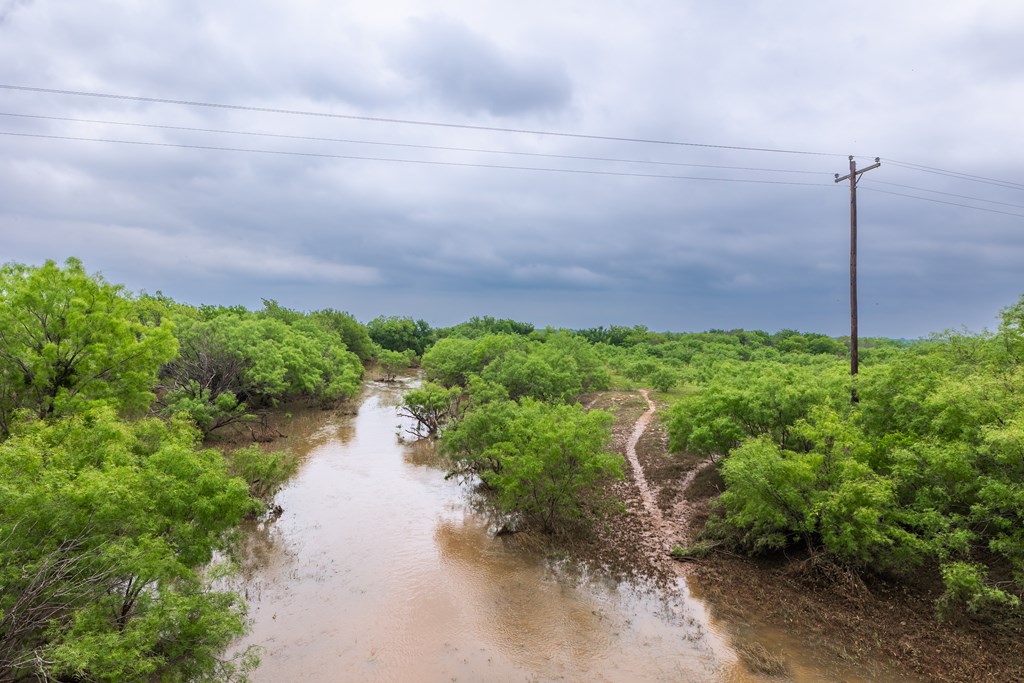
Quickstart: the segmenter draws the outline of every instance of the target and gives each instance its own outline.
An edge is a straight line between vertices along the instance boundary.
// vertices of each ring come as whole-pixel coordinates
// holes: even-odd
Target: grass
[[[762,644],[754,642],[742,642],[734,644],[734,648],[739,658],[751,672],[773,677],[780,677],[788,674],[789,668],[781,651],[771,651]]]
[[[692,384],[682,383],[665,392],[657,391],[651,391],[651,397],[658,405],[660,410],[667,410],[681,400],[699,391],[699,387]]]
[[[691,561],[701,559],[705,557],[720,544],[719,543],[707,540],[699,540],[686,546],[674,545],[670,552],[670,556],[674,559],[681,561]]]

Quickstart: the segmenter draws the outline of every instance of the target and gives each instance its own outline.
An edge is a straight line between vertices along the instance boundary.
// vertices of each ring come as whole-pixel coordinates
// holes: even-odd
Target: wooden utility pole
[[[856,191],[857,183],[861,175],[880,166],[880,158],[876,157],[873,165],[858,170],[852,154],[849,158],[850,171],[848,175],[841,177],[836,172],[834,181],[838,183],[848,179],[850,183],[850,301],[851,323],[850,347],[851,361],[851,379],[855,378],[858,372],[859,356],[857,290],[857,208]],[[851,403],[855,404],[858,400],[855,384],[851,384]]]

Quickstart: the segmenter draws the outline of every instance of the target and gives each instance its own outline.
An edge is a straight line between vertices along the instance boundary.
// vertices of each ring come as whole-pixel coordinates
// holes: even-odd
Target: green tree
[[[445,449],[453,459],[456,472],[474,471],[492,493],[492,498],[498,509],[508,517],[510,526],[524,523],[551,532],[584,518],[586,512],[600,497],[599,482],[622,477],[622,457],[606,450],[611,440],[611,415],[602,411],[585,412],[579,405],[551,405],[526,398],[520,405],[510,402],[493,402],[472,411],[452,430],[444,435]]]
[[[324,329],[337,335],[344,343],[349,351],[355,353],[363,363],[369,361],[373,358],[375,351],[374,346],[366,327],[358,322],[351,314],[328,308],[309,314]]]
[[[469,338],[477,338],[488,334],[518,335],[527,336],[534,332],[534,326],[529,323],[521,322],[510,319],[497,319],[490,316],[478,317],[474,316],[468,321],[443,330],[438,330],[439,335],[444,337],[453,336]]]
[[[676,386],[679,382],[679,375],[674,370],[664,365],[660,365],[650,376],[651,385],[658,391],[667,392]]]
[[[724,456],[748,437],[767,436],[782,447],[797,448],[800,436],[791,429],[817,405],[838,406],[843,404],[848,381],[841,364],[815,365],[791,365],[770,360],[745,363],[718,364],[714,375],[702,390],[674,405],[670,412],[668,431],[671,450],[687,450],[710,457]]]
[[[513,351],[524,351],[529,347],[529,343],[523,336],[508,334],[488,334],[481,337],[469,338],[454,336],[440,339],[423,355],[422,364],[429,378],[446,386],[468,386],[471,375],[480,373],[486,366]]]
[[[459,337],[447,337],[439,340],[423,355],[421,363],[429,379],[438,382],[447,387],[458,386],[466,386],[471,373],[478,372],[482,368],[476,356],[476,351],[479,344],[475,339]]]
[[[417,356],[422,356],[427,347],[434,341],[434,336],[429,324],[422,320],[414,320],[409,317],[389,316],[380,316],[367,323],[367,329],[370,337],[374,343],[388,350],[401,352],[408,350],[414,351]]]
[[[9,264],[0,268],[0,436],[10,433],[14,414],[22,408],[42,418],[72,414],[90,401],[105,401],[121,412],[146,410],[153,398],[152,391],[159,367],[174,356],[177,346],[168,319],[156,325],[143,324],[121,287],[107,284],[99,275],[90,276],[79,261],[70,258],[62,268],[50,260],[40,267]]]
[[[255,443],[247,447],[237,449],[224,454],[229,473],[244,480],[248,485],[250,494],[254,500],[260,503],[260,509],[254,509],[252,513],[258,513],[270,507],[276,493],[298,470],[299,461],[288,451],[266,451]]]
[[[205,433],[247,417],[250,409],[265,407],[283,400],[307,397],[329,404],[355,396],[364,370],[357,356],[349,351],[338,335],[321,327],[315,320],[301,314],[267,315],[225,309],[206,313],[205,319],[179,318],[177,333],[180,339],[180,354],[163,368],[162,374],[169,389],[164,401],[169,412],[188,412]]]
[[[582,392],[581,380],[574,367],[570,364],[553,365],[540,354],[535,352],[512,351],[506,354],[487,365],[481,375],[485,380],[504,386],[511,399],[518,400],[528,397],[544,401],[564,402],[572,400]]]
[[[68,419],[22,422],[0,448],[0,638],[0,680],[180,681],[229,680],[252,662],[248,655],[235,662],[222,660],[221,651],[245,629],[244,606],[237,595],[211,589],[202,578],[201,568],[209,564],[215,551],[226,551],[233,529],[253,505],[244,482],[229,476],[220,452],[196,450],[197,434],[184,423],[146,419],[128,423],[119,420],[110,408],[93,406]]]
[[[743,531],[743,544],[752,549],[783,548],[795,541],[802,541],[812,552],[819,547],[845,563],[865,567],[905,570],[917,565],[925,548],[905,528],[905,517],[899,512],[895,484],[892,479],[878,474],[868,464],[871,447],[860,431],[845,418],[828,409],[815,409],[809,419],[794,427],[804,442],[812,445],[805,451],[786,450],[765,436],[747,441],[724,461],[721,472],[728,488],[721,498],[730,525]]]
[[[412,431],[418,438],[434,438],[446,427],[459,419],[464,409],[463,390],[458,387],[447,388],[428,382],[421,387],[408,391],[403,397],[401,413],[416,421],[416,426]]]
[[[379,348],[376,353],[378,365],[383,375],[383,380],[387,382],[394,382],[398,373],[409,368],[412,363],[412,350],[407,350],[403,352],[393,351],[387,349]]]

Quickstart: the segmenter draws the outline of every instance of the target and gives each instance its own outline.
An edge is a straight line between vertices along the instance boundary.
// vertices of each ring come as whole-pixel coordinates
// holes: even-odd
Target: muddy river
[[[447,479],[430,446],[398,438],[408,425],[397,414],[398,399],[408,385],[368,383],[354,417],[316,411],[294,415],[281,442],[303,459],[298,475],[277,495],[284,514],[249,531],[239,585],[249,601],[252,632],[238,647],[254,644],[263,647],[262,664],[253,677],[257,682],[310,681],[778,681],[749,673],[731,649],[730,626],[715,622],[682,579],[674,589],[663,590],[636,580],[622,582],[570,562],[550,560],[520,540],[494,537],[463,486]],[[869,678],[816,659],[813,652],[793,652],[788,680],[817,681],[901,680],[876,675]],[[759,634],[759,639],[784,644],[788,656],[799,644],[785,642],[785,634]]]

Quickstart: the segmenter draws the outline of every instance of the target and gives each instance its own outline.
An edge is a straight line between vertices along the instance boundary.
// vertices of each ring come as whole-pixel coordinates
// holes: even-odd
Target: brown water
[[[620,582],[566,561],[551,561],[519,540],[493,537],[483,516],[474,511],[466,490],[446,478],[429,444],[404,442],[397,436],[405,427],[395,408],[405,385],[368,385],[356,416],[313,413],[297,416],[289,424],[287,444],[305,459],[299,473],[277,497],[285,512],[276,520],[259,526],[249,535],[239,587],[249,599],[253,631],[239,646],[258,643],[263,649],[262,664],[253,677],[257,682],[310,681],[775,681],[747,673],[728,645],[725,627],[711,622],[703,605],[682,582],[672,591],[635,581]],[[793,681],[868,680],[845,674],[840,680],[827,664],[809,664],[814,653],[796,653]]]

